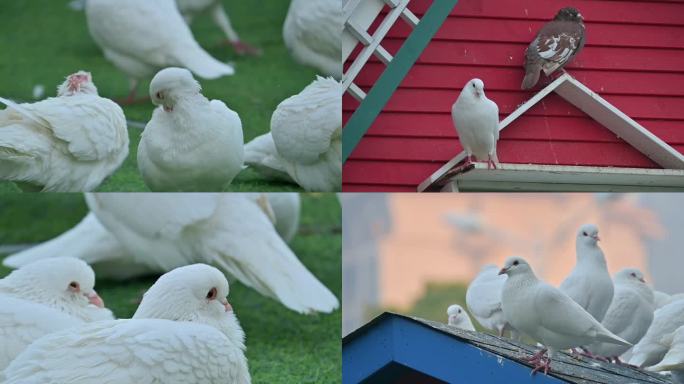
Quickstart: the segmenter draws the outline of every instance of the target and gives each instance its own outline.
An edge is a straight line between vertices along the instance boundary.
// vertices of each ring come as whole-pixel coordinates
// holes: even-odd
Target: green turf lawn
[[[67,5],[70,0],[33,0],[29,1],[2,1],[0,14],[0,96],[31,101],[33,85],[42,84],[46,87],[46,96],[54,96],[56,87],[69,74],[81,69],[90,71],[102,97],[116,98],[123,97],[128,93],[128,78],[106,60],[88,33],[84,12],[71,10]],[[196,18],[192,25],[194,35],[201,45],[219,60],[234,63],[236,75],[215,80],[198,79],[203,87],[203,94],[209,98],[222,100],[241,117],[246,142],[270,130],[271,114],[282,100],[299,92],[315,79],[315,71],[294,62],[289,55],[282,39],[282,27],[290,2],[286,0],[224,0],[230,18],[241,39],[263,49],[262,57],[239,57],[233,53],[232,48],[218,44],[225,37],[207,15]],[[137,147],[142,130],[129,127],[130,153],[122,167],[100,186],[99,191],[146,191],[147,189],[138,173],[136,161]],[[242,171],[229,187],[229,191],[274,191],[301,190],[297,185],[263,180],[253,170]],[[154,107],[150,102],[123,108],[127,119],[139,122],[148,122]],[[9,183],[0,183],[0,191],[18,191],[16,187]],[[149,79],[138,88],[139,95],[148,95]]]
[[[341,314],[339,310],[330,315],[299,315],[237,282],[231,282],[230,300],[247,335],[247,354],[254,383],[341,383],[341,346],[340,342]],[[81,194],[56,194],[32,195],[9,194],[0,199],[0,244],[17,244],[39,242],[53,237],[72,227],[86,214],[87,210]],[[341,236],[340,232],[341,210],[335,194],[310,194],[303,196],[300,231],[290,245],[302,261],[337,297],[341,297]],[[129,318],[134,312],[144,291],[154,282],[155,276],[123,282],[98,280],[96,288],[108,307],[120,318]],[[5,276],[10,270],[0,266],[0,277]]]

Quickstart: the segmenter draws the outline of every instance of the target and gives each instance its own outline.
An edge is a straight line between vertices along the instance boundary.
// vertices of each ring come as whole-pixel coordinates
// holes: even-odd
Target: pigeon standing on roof
[[[668,351],[668,347],[667,343],[663,343],[663,339],[668,335],[675,331],[678,327],[684,326],[684,299],[667,304],[654,312],[654,319],[643,338],[632,348],[632,356],[628,363],[642,368],[651,366],[660,362]]]
[[[452,118],[461,143],[468,156],[468,162],[472,161],[473,156],[480,161],[487,159],[488,169],[492,168],[496,169],[497,156],[496,145],[499,138],[499,121],[498,116],[499,110],[497,104],[486,97],[482,80],[476,78],[470,80],[463,88],[458,98],[452,107]]]
[[[661,343],[668,348],[667,352],[662,360],[654,366],[649,369],[657,372],[664,371],[677,371],[673,373],[673,383],[683,383],[682,379],[684,376],[684,326],[680,326],[676,331],[667,335],[662,338]]]
[[[597,243],[600,239],[598,233],[598,228],[592,224],[587,224],[580,227],[576,237],[576,251],[577,263],[570,275],[563,281],[559,288],[587,311],[598,321],[602,321],[613,299],[614,291],[614,286],[607,268],[605,257]]]
[[[602,323],[610,331],[633,344],[637,343],[644,336],[653,320],[654,302],[653,290],[645,282],[642,272],[632,268],[627,268],[616,273],[614,278],[615,290],[614,297]],[[595,343],[588,346],[588,350],[595,355],[611,358],[617,363],[621,363],[619,356],[626,352],[629,348],[625,346],[603,343]]]
[[[528,263],[520,257],[512,257],[507,259],[504,266],[499,273],[508,275],[502,294],[502,308],[507,321],[517,330],[529,336],[543,345],[543,349],[527,360],[535,365],[532,373],[543,369],[545,374],[549,371],[552,354],[557,351],[586,345],[596,342],[604,342],[631,346],[628,342],[610,332],[593,317],[569,297],[557,288],[538,280]],[[548,349],[548,358],[543,357]]]
[[[559,69],[563,68],[582,48],[585,42],[585,29],[582,16],[577,9],[570,7],[560,9],[553,20],[544,25],[535,38],[527,48],[525,56],[525,76],[521,86],[523,90],[529,89],[535,86],[539,79],[540,72],[542,69],[547,77]]]
[[[475,329],[470,318],[468,314],[459,304],[454,304],[449,306],[447,310],[448,320],[448,324],[464,330],[475,331]]]
[[[491,264],[483,267],[481,271],[469,285],[466,294],[466,303],[469,310],[478,322],[485,328],[497,332],[501,337],[507,324],[501,306],[501,292],[506,280],[506,276],[498,275],[499,270],[496,265]]]

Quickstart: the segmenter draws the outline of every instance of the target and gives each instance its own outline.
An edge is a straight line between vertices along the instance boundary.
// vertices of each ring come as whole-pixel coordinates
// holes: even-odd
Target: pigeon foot
[[[250,56],[257,57],[262,56],[263,52],[262,49],[241,41],[232,41],[226,40],[221,44],[226,45],[230,45],[233,49],[236,54],[240,56]]]

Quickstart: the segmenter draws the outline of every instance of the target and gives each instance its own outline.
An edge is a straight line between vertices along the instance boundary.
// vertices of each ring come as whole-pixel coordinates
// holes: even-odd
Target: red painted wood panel
[[[344,167],[343,190],[414,190],[417,185],[462,149],[451,122],[450,109],[464,84],[474,76],[483,79],[488,97],[499,104],[501,120],[535,93],[518,90],[524,74],[522,67],[524,50],[539,28],[568,2],[562,0],[505,0],[472,0],[459,3],[398,89]],[[583,14],[587,28],[587,44],[579,56],[567,67],[568,72],[679,151],[684,151],[684,1],[617,1],[577,0],[572,3]],[[657,165],[557,95],[552,94],[502,131],[498,156],[504,162],[653,168]],[[368,91],[385,68],[374,57],[357,78],[356,83]],[[396,53],[410,29],[402,21],[393,27],[383,45],[390,53]],[[345,123],[359,104],[346,95],[343,99],[343,118]],[[421,17],[431,0],[412,0],[409,8]],[[542,76],[541,84],[550,81]]]

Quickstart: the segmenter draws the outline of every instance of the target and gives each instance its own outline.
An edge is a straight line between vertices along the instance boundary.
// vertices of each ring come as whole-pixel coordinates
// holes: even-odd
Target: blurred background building
[[[669,293],[684,292],[684,281],[677,276],[682,263],[678,247],[684,237],[684,197],[673,194],[513,194],[427,195],[402,194],[346,194],[342,198],[344,210],[343,229],[343,334],[349,333],[383,310],[390,310],[446,322],[446,305],[453,303],[462,303],[467,285],[483,265],[492,263],[500,266],[509,255],[520,255],[529,260],[538,276],[557,286],[575,265],[575,238],[577,229],[584,223],[598,224],[601,240],[600,245],[606,256],[611,274],[625,267],[635,267],[644,271],[655,288]]]

